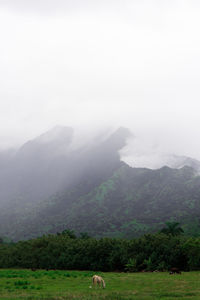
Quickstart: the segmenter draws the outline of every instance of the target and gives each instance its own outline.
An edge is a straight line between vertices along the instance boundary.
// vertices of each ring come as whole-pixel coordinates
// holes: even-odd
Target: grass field
[[[200,299],[200,272],[186,272],[179,275],[170,275],[164,272],[152,273],[107,273],[83,271],[48,271],[40,270],[36,271],[13,269],[0,269],[0,299],[44,299],[49,300],[58,299],[62,300],[67,299],[102,299],[111,300],[132,299],[139,300],[146,299],[150,300],[157,299]],[[106,289],[96,288],[91,288],[91,279],[94,274],[98,274],[102,276],[106,283]]]

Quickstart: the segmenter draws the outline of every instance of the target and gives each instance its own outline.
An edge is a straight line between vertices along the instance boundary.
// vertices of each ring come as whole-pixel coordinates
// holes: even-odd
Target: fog
[[[0,0],[0,7],[0,136],[0,149],[18,146],[57,125],[70,126],[83,136],[93,136],[107,128],[111,131],[120,126],[129,127],[134,134],[121,153],[121,158],[133,166],[159,167],[167,163],[171,154],[182,155],[200,159],[200,141],[199,136],[200,120],[199,116],[200,106],[199,74],[200,68],[200,21],[199,17],[200,7],[199,2],[193,0],[155,1],[110,1],[50,1]]]

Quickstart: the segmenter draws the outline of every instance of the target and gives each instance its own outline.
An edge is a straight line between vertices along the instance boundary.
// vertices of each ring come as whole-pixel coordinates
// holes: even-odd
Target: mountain
[[[36,203],[42,201],[57,192],[75,186],[89,176],[95,175],[94,180],[103,180],[107,173],[111,176],[112,170],[120,165],[118,150],[125,144],[126,136],[130,133],[125,129],[119,129],[105,140],[96,141],[88,145],[84,145],[80,148],[72,148],[74,135],[73,129],[68,127],[57,127],[24,144],[13,156],[6,160],[4,154],[4,164],[0,171],[0,208],[17,203],[17,206]],[[106,163],[107,168],[103,168]]]
[[[181,222],[186,233],[200,235],[200,176],[198,176],[198,168],[200,162],[189,158],[181,157],[173,158],[173,163],[177,163],[176,168],[163,167],[157,170],[130,167],[120,160],[119,150],[125,146],[127,138],[131,135],[128,129],[120,128],[113,133],[100,136],[89,143],[83,143],[81,147],[74,147],[74,134],[73,129],[66,127],[57,127],[24,145],[8,160],[6,168],[2,168],[0,172],[1,184],[4,175],[4,182],[14,185],[11,190],[5,191],[7,202],[1,201],[0,220],[0,236],[8,236],[14,240],[31,238],[46,233],[54,233],[62,231],[67,228],[75,230],[77,233],[86,232],[93,236],[117,236],[131,237],[140,235],[147,232],[153,232],[161,229],[166,221],[175,220]],[[0,191],[0,199],[2,199],[2,191]]]
[[[26,143],[8,159],[5,162],[3,166],[0,170],[0,210],[3,207],[16,202],[20,205],[31,202],[37,202],[47,197],[64,186],[65,168],[63,164],[66,150],[69,146],[72,140],[73,130],[67,127],[60,128],[56,127],[50,131],[40,136],[33,140]]]
[[[118,152],[125,144],[127,138],[130,134],[129,130],[124,128],[120,128],[113,133],[109,135],[100,136],[89,143],[82,143],[81,147],[77,147],[73,145],[74,135],[73,129],[68,127],[57,127],[24,144],[4,165],[0,172],[0,222],[2,233],[10,234],[10,229],[6,229],[6,223],[10,227],[18,228],[18,223],[22,224],[21,220],[27,215],[28,208],[31,212],[37,205],[41,206],[44,201],[56,193],[71,189],[75,189],[79,186],[82,186],[82,190],[86,193],[95,186],[97,186],[104,180],[111,176],[116,169],[120,167],[122,163]],[[84,182],[90,182],[89,185]]]
[[[171,166],[169,167],[179,169],[185,167],[183,166],[188,166],[193,168],[199,175],[200,171],[200,161],[198,161],[198,160],[185,156],[172,155],[168,157],[168,166]]]

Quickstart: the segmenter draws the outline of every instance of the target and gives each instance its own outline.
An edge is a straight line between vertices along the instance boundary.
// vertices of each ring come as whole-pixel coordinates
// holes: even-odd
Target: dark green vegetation
[[[125,239],[117,239],[105,238],[99,239],[91,238],[86,235],[82,235],[77,238],[72,231],[66,230],[61,234],[43,236],[39,238],[26,241],[22,241],[11,244],[0,244],[0,268],[11,268],[15,267],[20,268],[41,269],[57,269],[80,270],[103,271],[129,271],[133,272],[140,271],[153,271],[155,270],[164,271],[174,267],[187,271],[192,270],[200,270],[200,238],[190,238],[180,235],[165,234],[161,233],[153,235],[149,234],[142,236],[144,237],[129,240]]]
[[[132,168],[120,161],[119,151],[126,143],[126,138],[131,134],[125,129],[121,128],[106,139],[97,139],[84,147],[72,152],[70,146],[74,130],[67,128],[61,130],[55,141],[49,138],[49,133],[25,144],[0,170],[0,209],[0,236],[7,237],[15,241],[32,238],[45,234],[61,232],[66,228],[73,229],[78,234],[85,232],[94,237],[118,237],[131,238],[140,236],[145,233],[152,233],[161,230],[166,222],[180,222],[186,235],[200,236],[200,190],[199,161],[188,159],[184,161],[189,165],[179,169],[173,169],[166,167],[156,170],[141,168]],[[7,181],[9,185],[5,188]],[[181,165],[185,164],[181,160]],[[5,201],[4,206],[1,201]]]
[[[173,275],[171,276],[167,273],[119,273],[99,273],[105,279],[106,285],[106,289],[90,288],[93,272],[63,271],[48,271],[41,270],[33,272],[28,270],[5,269],[0,271],[0,298],[6,300],[17,299],[38,300],[42,299],[49,300],[72,300],[70,299],[83,300],[97,299],[108,300],[119,300],[126,299],[145,300],[163,299],[161,300],[178,299],[200,299],[199,278],[199,272],[194,272],[182,273],[182,275]]]
[[[166,222],[166,227],[165,227],[162,229],[161,229],[160,233],[169,234],[173,235],[174,236],[180,235],[180,234],[184,233],[184,230],[178,225],[181,225],[177,222]]]
[[[193,235],[200,235],[200,177],[195,175],[194,170],[189,167],[185,167],[179,170],[166,167],[158,170],[141,169],[131,168],[126,165],[122,165],[109,179],[103,182],[89,192],[76,197],[77,190],[72,191],[67,193],[51,202],[51,207],[48,201],[46,203],[46,209],[38,213],[39,218],[35,219],[36,226],[40,225],[40,229],[45,222],[46,226],[57,220],[68,228],[72,228],[77,232],[85,231],[93,236],[102,237],[100,236],[126,237],[130,238],[141,235],[148,232],[155,232],[163,227],[165,222],[176,220],[182,224],[186,234]],[[58,229],[61,229],[57,223]],[[54,212],[58,212],[57,216]]]
[[[162,228],[165,222],[175,220],[180,222],[186,234],[196,236],[200,236],[200,177],[195,175],[194,170],[189,167],[185,167],[179,170],[166,167],[158,170],[140,169],[131,168],[123,164],[110,178],[94,188],[89,180],[69,191],[51,198],[34,208],[28,209],[22,217],[16,220],[16,216],[13,216],[13,223],[8,222],[9,218],[4,220],[4,228],[7,228],[7,232],[4,231],[1,233],[10,235],[13,239],[24,237],[41,235],[47,232],[55,233],[66,228],[74,229],[77,233],[86,232],[93,236],[101,236],[126,237],[130,238],[141,235],[148,232],[154,232]]]
[[[174,220],[180,222],[186,234],[196,236],[200,236],[200,177],[195,175],[194,171],[189,167],[185,167],[179,170],[166,167],[158,170],[140,169],[131,168],[124,164],[108,179],[96,187],[90,189],[90,181],[86,181],[74,189],[50,199],[44,202],[36,207],[26,211],[22,218],[7,225],[12,233],[11,237],[14,239],[21,236],[27,237],[31,235],[36,236],[41,235],[47,232],[54,233],[61,231],[65,228],[74,229],[77,233],[86,232],[95,237],[107,236],[132,238],[150,232],[156,232],[164,226],[165,222]]]

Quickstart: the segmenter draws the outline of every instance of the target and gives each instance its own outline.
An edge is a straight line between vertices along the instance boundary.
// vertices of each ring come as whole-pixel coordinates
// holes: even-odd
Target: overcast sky
[[[102,126],[125,126],[131,128],[135,136],[135,141],[132,146],[145,153],[173,153],[187,155],[200,159],[200,140],[199,136],[200,124],[200,9],[199,1],[187,0],[112,0],[99,1],[91,0],[0,0],[0,146],[5,147],[21,143],[56,125],[80,126],[92,128],[98,128]]]

